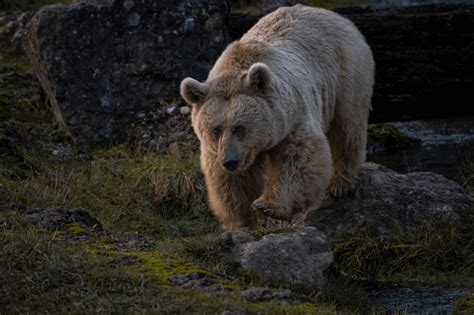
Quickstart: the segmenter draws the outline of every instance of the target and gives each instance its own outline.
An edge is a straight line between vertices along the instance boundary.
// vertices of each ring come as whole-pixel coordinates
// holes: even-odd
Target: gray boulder
[[[361,172],[357,188],[353,195],[338,200],[328,199],[321,208],[308,214],[305,225],[317,227],[331,241],[336,240],[343,236],[359,233],[364,228],[371,234],[377,236],[387,236],[396,231],[404,233],[412,233],[425,224],[435,225],[442,224],[462,224],[465,220],[474,215],[474,196],[468,192],[456,183],[436,173],[428,172],[401,174],[375,163],[366,163]]]
[[[226,1],[208,0],[168,0],[146,1],[124,0],[82,0],[68,6],[56,5],[44,7],[32,18],[24,42],[24,46],[42,86],[53,106],[56,118],[75,140],[83,144],[94,145],[122,140],[127,133],[127,129],[137,112],[153,109],[162,101],[177,97],[180,80],[191,75],[199,79],[205,79],[210,68],[229,41],[227,27],[229,8]]]
[[[251,273],[256,276],[265,280],[271,285],[277,286],[282,285],[311,290],[320,288],[326,283],[325,271],[331,264],[333,260],[333,256],[328,243],[322,233],[315,228],[311,227],[305,227],[293,232],[281,234],[269,234],[258,240],[250,236],[244,236],[248,233],[244,231],[232,231],[226,232],[223,237],[228,240],[232,240],[237,241],[233,250],[236,263],[242,269]]]
[[[393,232],[415,233],[417,229],[425,225],[443,226],[449,224],[463,224],[474,215],[474,196],[454,182],[440,175],[430,172],[401,174],[374,163],[366,163],[362,169],[356,191],[351,195],[339,200],[327,199],[321,208],[308,214],[305,220],[306,227],[297,229],[292,232],[266,235],[259,239],[251,235],[245,230],[226,231],[222,237],[224,242],[230,246],[234,260],[240,268],[265,280],[271,285],[297,287],[307,289],[319,289],[326,283],[325,272],[333,262],[332,243],[345,237],[366,231],[375,236],[390,236]]]

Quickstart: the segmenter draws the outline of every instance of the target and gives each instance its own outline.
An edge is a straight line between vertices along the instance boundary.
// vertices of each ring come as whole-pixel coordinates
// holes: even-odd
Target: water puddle
[[[457,118],[430,120],[426,120],[403,122],[394,122],[388,123],[407,135],[414,138],[421,140],[421,144],[418,146],[394,152],[377,152],[368,155],[367,160],[381,164],[403,173],[423,171],[432,171],[443,175],[451,179],[456,179],[462,162],[474,159],[474,117],[461,117]]]
[[[403,314],[452,314],[454,308],[455,302],[465,295],[472,291],[472,289],[466,288],[448,288],[439,286],[417,285],[408,286],[404,285],[379,285],[369,290],[369,296],[382,305],[390,312],[395,312],[399,311]]]

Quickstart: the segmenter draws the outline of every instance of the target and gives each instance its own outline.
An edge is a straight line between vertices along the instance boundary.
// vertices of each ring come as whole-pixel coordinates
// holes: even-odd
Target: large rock
[[[357,188],[353,195],[338,200],[328,199],[321,208],[308,214],[305,224],[318,228],[331,242],[343,236],[356,234],[363,229],[376,236],[387,236],[394,232],[412,233],[424,225],[428,224],[432,225],[461,224],[474,215],[474,196],[468,192],[456,183],[436,173],[428,172],[401,174],[374,163],[366,163],[361,172]]]
[[[308,214],[305,223],[308,227],[298,227],[286,233],[268,234],[259,239],[253,236],[247,231],[242,230],[228,231],[223,234],[224,243],[230,246],[234,261],[240,268],[265,280],[273,286],[287,286],[308,289],[319,289],[326,283],[325,272],[333,261],[331,246],[334,242],[366,230],[372,236],[389,236],[393,233],[415,233],[423,226],[428,225],[441,227],[451,224],[465,225],[474,215],[474,196],[469,193],[456,183],[437,174],[429,172],[401,174],[374,163],[366,163],[361,172],[358,186],[354,194],[338,200],[327,199],[321,208]]]
[[[363,12],[339,11],[353,21],[365,36],[373,51],[376,64],[376,83],[373,99],[373,109],[371,116],[373,121],[386,121],[410,118],[415,119],[433,116],[444,117],[451,115],[474,114],[474,108],[469,100],[474,84],[474,26],[474,5],[433,5],[381,11],[369,10]]]
[[[325,272],[334,259],[328,242],[323,234],[315,228],[311,227],[305,227],[293,232],[282,234],[269,234],[258,240],[253,238],[246,231],[230,231],[223,235],[223,239],[230,240],[235,247],[233,251],[235,260],[239,267],[265,280],[270,284],[275,286],[284,285],[310,290],[315,289],[320,289],[326,282]]]
[[[55,5],[42,8],[31,20],[24,45],[38,77],[53,106],[56,118],[78,143],[95,144],[121,140],[127,132],[127,128],[137,112],[155,107],[162,101],[179,96],[179,83],[186,75],[204,79],[212,65],[229,41],[227,29],[228,7],[227,1],[209,0],[160,0],[154,1],[112,0],[104,1],[83,0],[69,6]]]

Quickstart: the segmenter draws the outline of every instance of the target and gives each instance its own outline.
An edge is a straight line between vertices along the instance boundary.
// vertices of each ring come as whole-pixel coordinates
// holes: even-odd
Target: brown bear
[[[374,81],[374,61],[371,51],[364,38],[352,22],[331,11],[299,5],[279,9],[265,16],[239,40],[229,45],[217,61],[204,84],[188,77],[182,81],[180,91],[185,101],[193,105],[192,124],[201,144],[201,167],[204,173],[211,207],[226,229],[254,226],[258,212],[275,219],[290,220],[296,215],[319,208],[328,188],[333,197],[341,197],[355,188],[359,170],[365,159],[368,117]]]

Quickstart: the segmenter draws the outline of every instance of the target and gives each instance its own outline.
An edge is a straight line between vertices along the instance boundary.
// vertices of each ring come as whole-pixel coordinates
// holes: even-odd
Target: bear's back
[[[365,41],[360,33],[352,22],[334,12],[325,9],[310,7],[302,5],[297,5],[290,7],[282,7],[265,16],[246,33],[240,41],[257,40],[265,42],[273,46],[279,46],[279,44],[287,41],[298,42],[300,39],[304,41],[311,39],[313,43],[317,43],[321,45],[336,44],[335,42],[341,42],[354,39]]]

